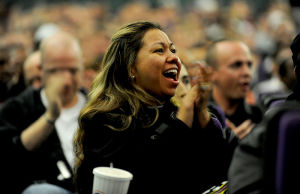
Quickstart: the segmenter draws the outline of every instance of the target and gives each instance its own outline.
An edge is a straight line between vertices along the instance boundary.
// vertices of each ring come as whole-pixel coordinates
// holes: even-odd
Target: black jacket
[[[299,99],[299,92],[295,92],[289,96],[286,102],[270,108],[264,115],[263,121],[252,130],[245,138],[241,140],[235,151],[230,167],[228,175],[229,183],[229,194],[264,194],[275,193],[275,166],[277,147],[277,140],[279,124],[280,119],[283,113],[289,111],[300,108]],[[290,187],[291,191],[295,192],[294,187]]]
[[[40,95],[40,90],[36,90],[29,88],[18,96],[10,99],[4,103],[0,110],[0,139],[1,159],[0,172],[1,191],[3,187],[8,193],[19,193],[27,186],[35,182],[47,182],[59,185],[69,190],[74,190],[73,182],[72,178],[61,180],[57,180],[60,172],[57,166],[57,161],[63,161],[71,174],[73,173],[63,153],[60,142],[55,129],[53,132],[37,151],[30,152],[25,149],[20,139],[21,132],[40,117],[46,110],[42,103]]]
[[[222,181],[226,180],[227,164],[227,145],[222,135],[222,131],[211,118],[209,125],[205,129],[201,128],[196,125],[192,128],[187,127],[184,123],[176,118],[176,108],[170,102],[159,109],[159,117],[157,122],[151,127],[143,127],[143,123],[150,121],[154,116],[154,108],[144,107],[142,112],[143,118],[134,118],[132,123],[128,130],[120,131],[115,131],[105,126],[104,123],[118,124],[118,120],[104,113],[100,113],[91,118],[84,118],[82,122],[85,133],[83,146],[84,148],[84,160],[78,171],[77,186],[80,194],[88,194],[92,193],[92,188],[93,176],[92,172],[93,168],[100,166],[109,166],[112,162],[114,167],[124,169],[130,171],[133,175],[133,180],[131,181],[128,194],[191,193],[200,193],[214,185],[219,185]]]
[[[286,101],[296,101],[300,102],[300,84],[297,80],[297,82],[294,88],[293,87],[293,92],[287,97]]]
[[[226,118],[230,120],[235,126],[238,126],[246,120],[249,119],[254,123],[256,124],[260,123],[263,117],[263,112],[261,108],[255,105],[250,105],[245,102],[245,100],[241,100],[241,101],[236,111],[231,115],[226,115],[224,111],[222,109],[214,100],[212,96],[211,97],[209,101],[209,110],[217,116],[219,120],[221,120],[224,126],[223,129],[224,136],[228,144],[230,152],[231,157],[232,156],[235,149],[238,145],[240,140],[238,138],[230,128],[226,126],[226,121],[225,123]]]

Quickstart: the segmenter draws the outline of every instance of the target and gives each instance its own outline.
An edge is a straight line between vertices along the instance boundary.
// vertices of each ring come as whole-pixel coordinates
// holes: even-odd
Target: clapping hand
[[[45,89],[46,94],[49,104],[47,108],[47,112],[49,119],[53,120],[52,121],[56,120],[59,116],[62,108],[62,102],[61,97],[63,90],[63,80],[65,79],[62,74],[58,74],[56,75],[52,75],[47,81],[47,83]]]
[[[226,119],[226,124],[235,134],[239,139],[242,139],[251,131],[255,124],[251,122],[251,120],[250,119],[246,120],[238,126],[235,126],[230,120]]]

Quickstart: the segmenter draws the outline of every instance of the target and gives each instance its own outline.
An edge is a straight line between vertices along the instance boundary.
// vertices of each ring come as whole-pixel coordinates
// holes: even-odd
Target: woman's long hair
[[[76,157],[76,166],[78,167],[83,159],[83,145],[84,131],[82,122],[84,118],[91,118],[97,113],[106,113],[121,122],[121,126],[117,127],[107,123],[107,126],[114,130],[125,130],[130,126],[133,117],[137,117],[142,104],[153,105],[161,103],[157,99],[147,93],[135,84],[134,79],[131,78],[131,69],[134,67],[138,52],[143,44],[143,37],[148,30],[155,29],[161,30],[160,26],[150,22],[140,21],[123,26],[112,36],[111,43],[106,52],[100,67],[100,72],[93,82],[91,90],[89,94],[89,99],[86,105],[82,110],[78,119],[79,127],[75,135],[74,142],[74,146]],[[119,108],[125,103],[129,108],[126,113],[111,114],[111,111]],[[157,113],[153,123],[157,120],[158,114],[158,110],[156,110]]]

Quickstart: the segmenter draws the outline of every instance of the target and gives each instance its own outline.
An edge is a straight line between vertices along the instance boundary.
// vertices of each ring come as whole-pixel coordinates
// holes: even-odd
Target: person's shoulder
[[[114,123],[118,123],[120,118],[119,118],[122,113],[123,112],[121,108],[119,108],[109,111],[107,111],[95,110],[85,114],[81,117],[81,122],[84,126],[88,126],[92,127],[97,126],[110,125]]]
[[[42,88],[36,89],[32,87],[28,87],[21,93],[19,93],[21,94],[17,96],[24,97],[28,96],[31,97],[36,96],[40,96],[40,91],[41,93]]]
[[[247,136],[251,137],[254,134],[257,134],[253,136],[260,136],[262,135],[260,134],[265,134],[270,132],[272,135],[274,132],[276,127],[277,129],[282,114],[293,110],[300,110],[300,103],[295,101],[290,101],[292,102],[286,102],[268,109],[263,115],[263,119],[253,130],[253,134],[252,133]]]
[[[22,92],[18,95],[10,98],[6,101],[4,103],[2,107],[5,107],[10,106],[14,104],[19,104],[24,105],[28,104],[32,105],[37,103],[38,99],[40,102],[40,93],[41,89],[35,89],[31,87],[28,87]]]
[[[280,104],[279,104],[276,106],[270,108],[264,113],[264,117],[274,117],[274,115],[279,114],[282,112],[284,112],[292,110],[300,109],[300,102],[295,100],[288,100],[290,101],[286,101]]]
[[[214,103],[210,102],[209,101],[208,107],[209,111],[211,114],[212,115],[218,119],[223,128],[225,128],[226,124],[226,116],[224,111],[221,107]]]

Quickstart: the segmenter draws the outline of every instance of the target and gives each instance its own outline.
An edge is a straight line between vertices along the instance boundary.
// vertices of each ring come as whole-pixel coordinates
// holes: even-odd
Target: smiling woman
[[[143,45],[139,51],[137,57],[135,65],[131,70],[131,74],[136,77],[135,84],[154,96],[158,98],[159,100],[164,101],[166,97],[169,98],[174,95],[177,86],[179,82],[178,79],[178,72],[180,72],[181,66],[179,59],[176,55],[175,45],[170,41],[167,35],[162,31],[158,29],[153,29],[146,32],[143,39]]]
[[[77,158],[76,167],[76,182],[79,194],[92,193],[93,178],[92,169],[99,166],[109,166],[112,162],[114,167],[126,170],[133,174],[128,193],[132,194],[189,193],[198,193],[220,183],[226,179],[226,144],[221,131],[214,122],[201,98],[201,91],[200,86],[196,85],[187,92],[179,109],[171,102],[171,98],[174,94],[179,83],[179,74],[181,70],[181,63],[176,53],[175,45],[158,25],[148,22],[141,21],[132,23],[124,26],[113,35],[110,45],[103,59],[100,72],[94,81],[86,107],[82,110],[79,120],[79,128],[74,140]],[[217,161],[219,157],[225,160],[221,163]],[[214,154],[220,150],[223,150],[221,154]],[[198,174],[196,179],[191,178]]]

